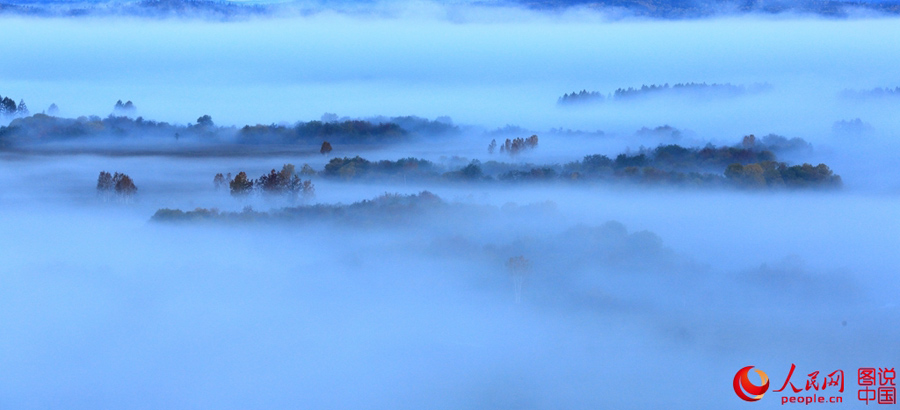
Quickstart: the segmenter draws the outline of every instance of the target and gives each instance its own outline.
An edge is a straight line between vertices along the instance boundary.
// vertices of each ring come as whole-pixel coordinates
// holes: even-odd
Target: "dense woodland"
[[[26,147],[30,144],[96,138],[113,138],[121,140],[150,138],[157,141],[187,139],[210,142],[233,142],[250,145],[261,144],[321,144],[324,138],[333,143],[381,143],[400,142],[419,135],[451,135],[460,132],[458,127],[446,121],[436,121],[415,117],[381,118],[387,122],[345,119],[332,122],[319,121],[299,122],[292,125],[248,125],[241,128],[217,126],[209,115],[199,117],[196,123],[181,125],[136,118],[126,115],[110,115],[105,118],[96,116],[73,118],[63,118],[40,113],[13,119],[8,126],[0,127],[0,148]],[[123,103],[119,101],[115,107],[115,112],[121,114],[133,113],[135,109],[131,102]],[[20,104],[26,111],[24,104]]]

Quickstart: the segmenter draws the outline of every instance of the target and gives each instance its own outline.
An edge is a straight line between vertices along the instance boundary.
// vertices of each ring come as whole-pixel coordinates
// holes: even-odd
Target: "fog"
[[[498,127],[510,124],[539,129],[554,127],[615,131],[667,124],[711,134],[826,132],[834,121],[860,117],[877,127],[897,127],[892,111],[842,106],[837,96],[842,90],[897,86],[892,70],[899,63],[896,18],[833,20],[738,17],[693,21],[635,21],[601,22],[598,18],[531,14],[513,20],[490,16],[461,22],[427,13],[381,18],[323,12],[309,17],[260,19],[222,23],[193,20],[91,19],[30,19],[3,17],[7,38],[0,51],[16,57],[0,68],[0,90],[23,99],[37,112],[55,102],[65,116],[106,115],[118,99],[134,101],[144,118],[187,123],[206,113],[221,123],[238,125],[316,119],[325,111],[356,117],[379,115],[451,116],[456,122]],[[563,93],[585,89],[609,93],[618,88],[678,82],[767,83],[774,88],[766,95],[696,104],[654,104],[574,110],[561,109],[554,104]]]
[[[842,99],[841,91],[897,86],[898,20],[880,17],[829,20],[800,16],[750,16],[681,21],[618,19],[582,10],[556,13],[424,4],[385,14],[327,12],[304,16],[213,22],[201,19],[69,18],[0,17],[7,39],[1,45],[0,94],[25,99],[34,114],[56,103],[62,117],[110,114],[117,100],[132,100],[143,118],[186,124],[207,113],[221,126],[318,120],[326,111],[353,118],[411,115],[452,118],[461,133],[388,144],[336,144],[331,156],[303,147],[262,153],[227,145],[228,153],[162,155],[142,150],[157,143],[109,139],[68,141],[54,152],[0,152],[0,409],[152,409],[383,409],[736,408],[744,405],[731,388],[736,371],[750,364],[769,373],[773,388],[753,407],[779,408],[778,389],[795,363],[794,385],[803,386],[807,373],[845,370],[844,404],[857,407],[856,368],[897,366],[900,227],[896,159],[899,99]],[[331,158],[361,155],[373,161],[413,156],[444,164],[474,160],[554,165],[670,143],[693,147],[740,144],[743,135],[772,133],[808,141],[812,149],[778,154],[779,162],[827,164],[844,179],[842,189],[753,189],[615,184],[517,183],[327,177],[322,171]],[[214,174],[246,172],[253,179],[287,163],[312,166],[315,197],[295,199],[263,195],[235,196],[213,184]],[[560,95],[584,89],[608,95],[619,88],[689,82],[771,85],[762,92],[724,98],[677,94],[568,106],[556,104]],[[540,145],[515,157],[485,151],[495,129],[508,125],[541,135]],[[415,195],[425,190],[441,199],[392,207],[335,208],[314,218],[290,217],[300,209],[351,204],[388,194]],[[104,201],[96,190],[99,171],[128,173],[139,190],[129,199]],[[153,217],[159,209],[217,208],[219,217],[178,222]],[[109,142],[130,149],[103,156],[87,149]],[[638,132],[667,124],[679,132]],[[511,264],[520,255],[528,267]]]

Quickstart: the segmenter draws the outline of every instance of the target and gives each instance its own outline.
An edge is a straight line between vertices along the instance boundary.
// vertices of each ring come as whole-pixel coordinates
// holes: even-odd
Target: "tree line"
[[[320,144],[324,139],[330,143],[322,148],[323,153],[327,153],[333,143],[385,143],[406,141],[411,137],[428,133],[451,133],[459,130],[451,124],[414,117],[397,117],[397,122],[374,122],[363,120],[350,120],[331,122],[316,121],[298,122],[293,125],[247,125],[241,128],[217,126],[209,115],[202,115],[193,123],[182,125],[131,117],[135,110],[133,103],[117,101],[113,113],[105,118],[97,116],[83,116],[76,118],[63,118],[40,113],[29,116],[23,100],[18,106],[10,98],[0,98],[0,115],[19,116],[7,126],[0,127],[0,146],[26,145],[31,143],[96,137],[135,138],[191,138],[209,141],[236,141],[242,144]]]
[[[667,83],[661,85],[653,84],[637,87],[619,88],[607,95],[596,91],[583,90],[579,92],[566,93],[557,99],[557,103],[561,105],[567,105],[591,102],[602,102],[606,100],[625,100],[643,96],[671,92],[681,92],[704,96],[718,96],[723,97],[736,96],[769,88],[764,85],[756,85],[749,87],[727,83],[711,83],[713,84],[688,82],[689,83],[678,83],[671,85]]]
[[[664,184],[694,186],[779,187],[799,188],[808,187],[839,187],[843,181],[826,164],[810,164],[792,165],[778,161],[776,155],[769,149],[784,150],[809,147],[802,139],[788,139],[778,136],[768,136],[760,140],[748,134],[738,146],[724,146],[684,147],[676,144],[660,145],[655,148],[642,148],[635,152],[625,152],[612,157],[601,154],[586,155],[582,160],[561,164],[538,164],[475,160],[455,167],[436,164],[428,160],[410,157],[396,160],[371,161],[359,156],[331,158],[321,173],[322,177],[346,180],[385,179],[397,181],[423,180],[532,182],[541,181],[583,181]],[[310,168],[308,172],[317,173]]]
[[[889,98],[900,97],[900,87],[891,88],[887,87],[876,87],[876,88],[865,90],[850,90],[848,89],[841,92],[840,96],[844,98],[855,99],[866,99]]]
[[[500,153],[505,153],[511,156],[515,156],[524,151],[536,148],[538,146],[539,138],[537,135],[532,135],[526,138],[520,137],[511,139],[507,138],[503,144],[499,146]],[[498,145],[495,138],[492,140],[488,146],[488,153],[493,155]]]
[[[197,208],[191,211],[183,211],[179,209],[161,208],[150,219],[156,222],[183,222],[207,220],[253,222],[294,220],[298,221],[309,221],[338,220],[356,225],[366,225],[407,222],[411,216],[446,208],[447,203],[427,190],[419,193],[407,195],[386,193],[370,200],[365,200],[348,204],[321,204],[303,205],[264,212],[254,211],[251,206],[246,207],[240,212],[221,212],[217,209]]]
[[[5,97],[0,96],[0,116],[4,117],[23,116],[28,116],[30,112],[25,102],[22,98],[17,105],[15,100],[7,96]]]

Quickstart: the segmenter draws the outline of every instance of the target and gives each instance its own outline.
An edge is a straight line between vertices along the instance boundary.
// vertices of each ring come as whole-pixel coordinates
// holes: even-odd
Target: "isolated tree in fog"
[[[332,146],[331,145],[328,141],[324,141],[322,145],[321,144],[320,153],[324,155],[325,155],[329,154],[332,150]]]
[[[521,301],[522,288],[526,277],[531,272],[531,261],[521,256],[511,257],[506,263],[506,267],[511,278],[512,278],[514,285],[515,298],[516,304]]]
[[[111,174],[105,171],[101,171],[98,178],[97,189],[99,191],[111,191],[114,187],[113,178]]]
[[[113,175],[105,171],[101,171],[98,178],[97,187],[98,194],[101,195],[104,200],[108,200],[113,192],[123,200],[127,201],[131,197],[137,192],[137,188],[132,179],[127,174],[115,172]]]
[[[114,189],[115,185],[113,181],[113,177],[109,172],[101,171],[99,175],[96,189],[98,194],[104,201],[108,201]]]
[[[225,187],[226,183],[225,176],[221,173],[217,173],[214,178],[214,185],[217,190],[218,190]]]
[[[137,188],[132,179],[128,175],[124,174],[118,174],[118,173],[114,176],[115,186],[115,191],[117,195],[121,198],[126,201],[130,198],[137,192]]]
[[[489,154],[493,154],[494,153],[497,146],[497,144],[496,139],[492,139],[491,143],[488,146],[488,152]]]
[[[229,182],[230,191],[233,196],[244,196],[250,193],[253,187],[253,182],[247,178],[246,173],[242,171],[237,174],[233,180]]]
[[[51,103],[51,104],[47,110],[47,114],[52,116],[56,116],[59,114],[59,110],[58,106],[54,103]]]

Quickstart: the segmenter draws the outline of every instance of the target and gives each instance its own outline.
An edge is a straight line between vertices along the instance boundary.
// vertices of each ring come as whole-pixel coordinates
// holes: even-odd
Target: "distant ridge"
[[[739,14],[771,14],[792,13],[809,14],[839,18],[856,14],[877,13],[895,15],[900,14],[900,0],[875,1],[823,0],[788,1],[732,0],[505,0],[501,1],[473,1],[463,3],[479,7],[520,6],[535,10],[554,10],[576,7],[609,12],[614,16],[632,16],[665,19],[687,19]],[[309,14],[324,10],[339,10],[355,5],[377,5],[378,1],[358,0],[354,2],[324,1],[278,1],[238,2],[211,0],[67,1],[63,0],[0,0],[0,14],[58,17],[73,16],[120,15],[151,17],[191,17],[229,19],[251,16],[269,15],[273,16]],[[446,0],[435,3],[452,3]]]

